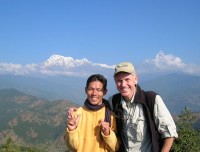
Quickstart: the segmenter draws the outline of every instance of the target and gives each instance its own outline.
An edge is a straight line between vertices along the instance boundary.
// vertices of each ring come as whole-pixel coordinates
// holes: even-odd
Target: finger
[[[72,109],[70,107],[67,111],[67,116],[71,116],[72,114]]]
[[[67,122],[67,125],[74,126],[74,124],[75,124],[73,120],[71,120]]]
[[[72,113],[77,111],[77,108],[76,107],[72,107],[68,109],[70,110],[69,111]]]
[[[69,114],[72,115],[74,110],[72,109],[74,108],[70,108],[69,110]]]
[[[102,124],[103,121],[104,123],[103,119],[100,119],[99,122],[99,126],[103,125]]]
[[[68,114],[67,117],[67,119],[73,119],[73,116],[70,114]]]
[[[106,130],[106,128],[104,127],[102,129],[104,133]]]
[[[108,122],[104,122],[103,125],[105,127],[109,127],[109,123]]]
[[[75,122],[76,125],[78,125],[81,115],[82,114],[79,114],[76,119]]]
[[[67,117],[70,113],[70,109],[68,109],[66,115],[67,113]]]
[[[102,121],[101,124],[102,127],[109,127],[109,123],[104,121]]]
[[[70,108],[68,110],[68,118],[74,118],[74,114],[75,110],[74,112],[74,107]]]
[[[77,110],[77,108],[75,107],[73,107],[73,112],[76,112]]]

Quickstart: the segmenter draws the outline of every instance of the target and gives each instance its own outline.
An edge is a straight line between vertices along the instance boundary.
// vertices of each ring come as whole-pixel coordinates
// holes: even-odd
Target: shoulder
[[[112,96],[112,102],[120,101],[121,99],[121,94],[119,93],[115,94]]]
[[[159,106],[163,107],[164,106],[165,107],[166,106],[161,96],[160,95],[156,95],[155,100],[155,106]]]
[[[115,106],[121,99],[121,95],[122,94],[119,93],[115,94],[108,98],[110,99],[108,100],[110,104],[112,110],[114,106],[115,108]]]
[[[84,111],[84,107],[82,106],[83,107],[79,107],[76,112],[77,115],[83,113]]]
[[[150,98],[154,98],[155,99],[158,94],[159,93],[157,93],[153,91],[145,91],[145,92],[149,99]]]

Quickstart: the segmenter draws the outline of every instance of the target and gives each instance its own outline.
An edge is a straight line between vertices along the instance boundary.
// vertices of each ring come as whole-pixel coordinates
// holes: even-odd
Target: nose
[[[92,92],[92,94],[96,94],[97,92],[97,90],[95,88]]]
[[[123,88],[126,84],[126,83],[123,79],[123,81],[121,81],[121,85]]]

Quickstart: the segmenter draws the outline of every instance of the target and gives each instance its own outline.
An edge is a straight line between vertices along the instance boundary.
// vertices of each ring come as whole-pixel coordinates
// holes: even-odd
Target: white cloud
[[[95,65],[106,68],[113,69],[114,69],[115,65],[111,65],[111,66],[105,64],[95,63],[93,64]]]
[[[180,58],[175,56],[171,54],[166,55],[161,51],[156,55],[155,59],[149,59],[145,61],[146,63],[155,65],[157,68],[162,69],[180,68],[184,67],[185,65]]]
[[[7,63],[1,63],[0,66],[0,74],[10,74],[21,75],[25,74],[25,72],[22,67],[23,66],[19,64]]]
[[[35,64],[28,64],[24,66],[20,64],[6,63],[0,63],[0,74],[6,74],[21,75],[25,75],[32,74],[37,72],[38,66]]]
[[[192,64],[187,64],[182,61],[181,58],[176,56],[172,54],[165,54],[161,51],[156,55],[155,59],[149,59],[145,61],[145,64],[149,66],[155,66],[151,68],[151,70],[153,69],[157,71],[162,71],[168,72],[177,71],[187,73],[189,74],[200,75],[200,67],[196,65]]]

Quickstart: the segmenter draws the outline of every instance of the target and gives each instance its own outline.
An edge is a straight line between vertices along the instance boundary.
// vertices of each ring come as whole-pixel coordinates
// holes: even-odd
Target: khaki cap
[[[129,73],[136,73],[134,67],[132,63],[128,62],[121,62],[123,63],[118,63],[120,64],[116,65],[115,69],[114,76],[118,73],[122,72]]]

